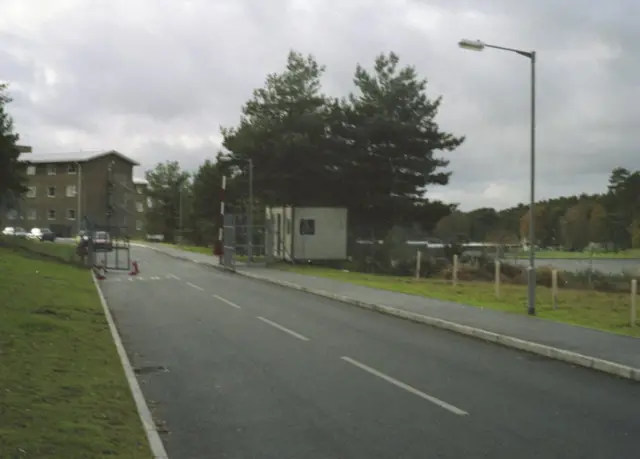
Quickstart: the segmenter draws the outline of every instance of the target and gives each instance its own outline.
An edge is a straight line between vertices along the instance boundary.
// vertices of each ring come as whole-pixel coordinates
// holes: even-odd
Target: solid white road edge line
[[[241,309],[241,306],[238,305],[218,295],[214,294],[212,296],[216,299],[227,304],[228,305],[238,309]]]
[[[204,291],[204,289],[192,283],[188,282],[187,281],[187,285],[189,285],[189,286],[201,291]]]
[[[147,437],[152,454],[155,459],[169,459],[158,432],[145,399],[131,365],[114,322],[109,308],[94,273],[92,271],[92,278],[102,305],[106,319],[124,371],[141,421]]]
[[[301,340],[305,341],[309,341],[309,338],[305,337],[305,336],[298,333],[289,329],[270,320],[260,316],[257,316],[258,319],[272,326]]]
[[[464,416],[469,414],[455,406],[427,394],[415,388],[396,379],[370,367],[351,358],[346,356],[342,356],[341,359],[363,370],[388,382],[411,393],[420,397],[457,415]]]

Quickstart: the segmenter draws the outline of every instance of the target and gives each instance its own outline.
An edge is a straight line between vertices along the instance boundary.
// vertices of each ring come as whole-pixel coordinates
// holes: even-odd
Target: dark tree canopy
[[[25,174],[25,163],[19,161],[20,151],[17,144],[19,140],[19,135],[14,131],[13,120],[7,111],[7,105],[11,102],[11,98],[6,94],[7,84],[0,84],[0,206],[4,205],[9,206],[13,205],[22,194],[26,192],[25,183],[26,179]]]
[[[190,193],[190,177],[189,173],[182,171],[177,161],[170,161],[163,163],[158,163],[154,169],[146,172],[146,178],[149,184],[147,188],[147,196],[151,202],[151,207],[147,214],[149,232],[163,234],[168,241],[175,241],[180,227],[180,209],[182,205],[183,212],[190,207],[184,198]]]
[[[449,177],[448,161],[438,156],[438,152],[453,150],[465,140],[440,130],[435,120],[442,98],[429,99],[426,94],[427,82],[419,77],[413,67],[400,67],[398,56],[392,53],[378,55],[371,72],[358,64],[354,76],[355,93],[344,99],[331,98],[323,94],[320,79],[325,69],[314,58],[292,51],[288,57],[286,69],[282,73],[269,75],[263,88],[255,90],[253,96],[244,106],[240,124],[236,127],[223,129],[224,145],[229,151],[228,162],[244,176],[249,158],[253,161],[255,194],[266,203],[285,205],[331,205],[348,207],[352,218],[388,229],[395,223],[412,220],[420,213],[423,227],[432,227],[438,219],[450,211],[448,206],[436,202],[430,213],[425,193],[430,185],[447,185]],[[433,224],[425,221],[427,214],[432,216]]]

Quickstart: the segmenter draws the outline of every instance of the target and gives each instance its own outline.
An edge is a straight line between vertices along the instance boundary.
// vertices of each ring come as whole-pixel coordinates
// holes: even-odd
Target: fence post
[[[452,285],[456,287],[458,280],[458,255],[454,253],[453,257],[453,261],[452,280]]]
[[[416,259],[416,264],[415,275],[416,279],[420,279],[421,258],[421,253],[420,249],[417,250]]]
[[[500,298],[501,276],[501,265],[500,261],[497,259],[495,261],[495,292],[496,298]]]
[[[631,284],[631,293],[630,316],[630,323],[631,327],[636,327],[636,312],[637,290],[637,279],[632,279]]]
[[[558,285],[558,273],[557,269],[552,269],[551,276],[552,274],[552,298],[553,310],[557,309],[557,305]]]

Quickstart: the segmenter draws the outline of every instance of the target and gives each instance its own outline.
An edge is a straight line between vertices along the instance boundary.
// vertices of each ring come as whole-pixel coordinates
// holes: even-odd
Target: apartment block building
[[[133,180],[133,168],[140,163],[114,150],[60,154],[28,154],[23,157],[27,163],[28,191],[7,214],[7,225],[20,226],[28,230],[34,227],[47,227],[62,237],[71,237],[84,228],[87,220],[95,227],[110,228],[112,232],[137,237],[138,221],[144,221],[145,207],[138,207],[138,191]]]

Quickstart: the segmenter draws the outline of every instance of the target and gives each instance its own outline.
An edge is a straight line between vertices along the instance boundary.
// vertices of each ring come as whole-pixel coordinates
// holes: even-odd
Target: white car
[[[27,238],[28,234],[26,230],[24,228],[18,227],[7,227],[3,230],[2,234],[5,235],[14,236],[23,238]]]
[[[55,242],[56,238],[55,234],[50,229],[46,228],[32,228],[31,232],[28,234],[27,238],[29,239],[43,241],[48,241]]]

